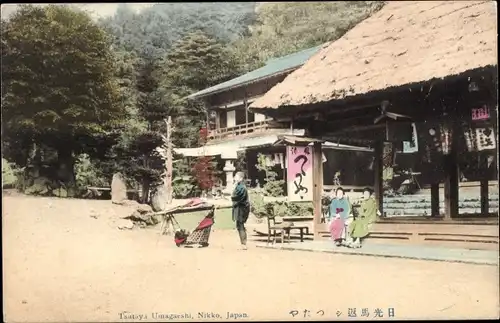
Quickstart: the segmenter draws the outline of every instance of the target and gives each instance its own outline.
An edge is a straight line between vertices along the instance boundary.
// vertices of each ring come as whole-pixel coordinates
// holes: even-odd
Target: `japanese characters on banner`
[[[477,108],[473,108],[471,111],[471,116],[473,121],[486,120],[488,120],[490,116],[489,115],[489,110],[487,106],[485,105],[482,106]]]
[[[476,146],[478,151],[480,151],[496,149],[495,134],[492,128],[488,127],[484,127],[486,128],[477,128],[475,129],[476,133]]]
[[[496,137],[494,127],[487,125],[482,125],[479,123],[471,126],[467,126],[467,125],[463,127],[464,137],[468,151],[473,152],[483,151],[488,150],[494,150],[497,148],[496,143]],[[489,108],[485,105],[477,108],[472,109],[471,116],[473,121],[481,121],[490,119]]]
[[[290,202],[301,201],[313,201],[313,165],[312,160],[313,156],[312,152],[313,148],[308,146],[287,146],[287,183],[288,199]]]
[[[384,142],[383,145],[382,166],[383,164],[383,180],[385,181],[389,181],[393,179],[394,173],[393,166],[394,162],[395,154],[394,146],[392,142]]]

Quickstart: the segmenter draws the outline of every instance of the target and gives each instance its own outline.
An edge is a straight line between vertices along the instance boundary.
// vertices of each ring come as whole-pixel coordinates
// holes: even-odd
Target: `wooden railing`
[[[261,121],[248,123],[235,126],[211,130],[208,135],[208,140],[217,140],[224,139],[229,137],[233,137],[257,132],[264,132],[270,128],[270,120],[264,120],[266,121]]]

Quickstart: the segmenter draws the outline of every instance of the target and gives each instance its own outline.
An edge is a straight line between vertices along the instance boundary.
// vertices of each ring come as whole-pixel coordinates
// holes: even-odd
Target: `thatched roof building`
[[[396,88],[462,74],[466,72],[497,65],[497,34],[496,3],[491,1],[397,1],[386,4],[381,10],[359,24],[341,38],[322,49],[307,62],[251,105],[251,109],[265,114],[279,108],[305,106],[325,102],[340,101],[391,88]]]

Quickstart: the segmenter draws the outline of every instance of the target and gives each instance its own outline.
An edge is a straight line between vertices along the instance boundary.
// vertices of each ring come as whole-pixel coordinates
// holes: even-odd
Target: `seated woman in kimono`
[[[360,248],[362,240],[369,234],[372,225],[376,220],[377,215],[379,213],[376,200],[372,194],[371,189],[365,188],[363,192],[363,200],[360,202],[357,216],[349,226],[349,231],[351,236],[353,240],[352,247],[356,248]]]
[[[350,238],[346,226],[350,224],[351,219],[350,214],[351,210],[351,206],[349,201],[347,197],[344,192],[343,188],[338,187],[336,191],[336,197],[332,200],[330,205],[329,220],[329,228],[332,238],[337,246],[341,246],[344,241],[349,242]]]

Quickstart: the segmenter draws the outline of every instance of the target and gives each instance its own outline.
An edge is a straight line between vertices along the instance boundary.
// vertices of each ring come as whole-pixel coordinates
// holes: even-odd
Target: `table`
[[[282,218],[283,222],[287,222],[292,223],[292,225],[286,229],[290,231],[293,230],[299,230],[300,232],[300,239],[303,243],[303,239],[304,233],[308,235],[309,233],[309,227],[307,226],[301,225],[303,226],[297,226],[293,225],[294,221],[295,222],[309,222],[313,221],[314,217],[312,216],[286,216]]]
[[[311,216],[286,216],[282,218],[284,222],[306,222],[313,221],[315,217]]]

